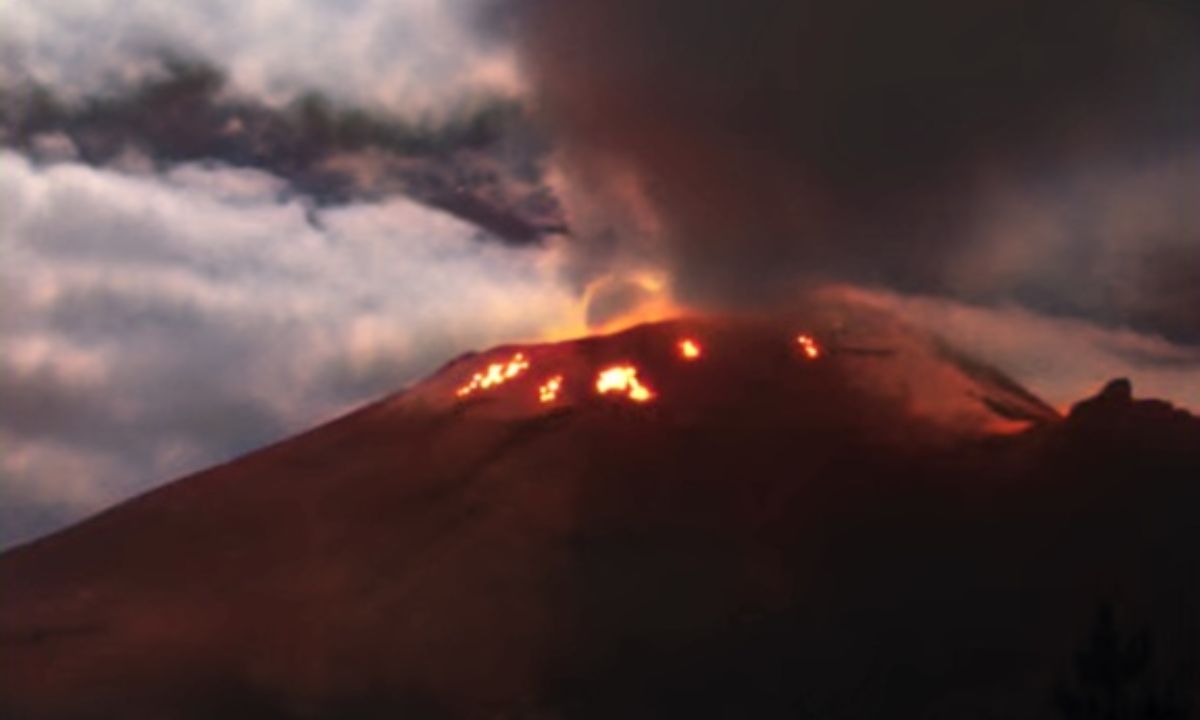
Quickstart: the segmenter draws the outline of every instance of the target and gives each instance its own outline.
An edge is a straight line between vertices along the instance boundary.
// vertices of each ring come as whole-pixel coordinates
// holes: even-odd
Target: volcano
[[[1200,420],[1163,402],[1136,399],[1121,380],[1063,416],[1001,373],[884,314],[826,307],[768,321],[733,317],[686,318],[568,342],[502,347],[458,358],[421,383],[292,439],[165,486],[0,557],[0,712],[3,718],[1038,717],[1053,713],[1052,688],[1071,682],[1076,649],[1105,602],[1156,639],[1143,683],[1194,692],[1200,658],[1200,580],[1193,549],[1200,546]]]

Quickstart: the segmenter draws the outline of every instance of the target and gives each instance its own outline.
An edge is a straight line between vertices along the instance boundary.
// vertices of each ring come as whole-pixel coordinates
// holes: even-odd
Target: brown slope
[[[791,708],[796,697],[857,717],[892,717],[1006,697],[1041,698],[1051,667],[1070,652],[1066,638],[1103,593],[1128,592],[1156,618],[1164,598],[1196,590],[1176,557],[1191,526],[1174,510],[1196,496],[1188,476],[1200,467],[1195,419],[1163,408],[1130,420],[1136,403],[1108,403],[1060,424],[1023,391],[894,323],[839,311],[808,319],[830,352],[817,363],[800,359],[789,339],[799,322],[685,321],[557,345],[504,348],[461,359],[409,391],[239,461],[184,479],[0,558],[0,709],[5,717],[357,717],[377,712],[422,717],[704,715],[721,708],[761,716]],[[595,371],[620,360],[635,362],[658,398],[644,405],[594,396]],[[502,387],[462,400],[453,393],[478,367],[525,352],[532,368]],[[1020,436],[989,437],[998,404],[1004,415],[1044,420]],[[561,400],[546,407],[534,399],[537,383],[558,372],[567,378]],[[680,362],[673,345],[684,334],[702,340],[706,353],[699,363]]]

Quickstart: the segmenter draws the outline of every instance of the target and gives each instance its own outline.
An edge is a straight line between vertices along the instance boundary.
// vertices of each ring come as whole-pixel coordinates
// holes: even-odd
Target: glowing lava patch
[[[595,386],[597,393],[603,395],[613,393],[620,394],[635,402],[642,403],[651,400],[654,396],[653,392],[639,381],[636,368],[629,365],[619,365],[604,369],[598,374]]]
[[[538,398],[541,403],[550,403],[556,400],[562,388],[563,379],[563,375],[557,375],[545,381],[538,389]]]
[[[523,353],[518,352],[507,362],[489,364],[485,370],[474,374],[469,382],[460,387],[456,391],[456,395],[461,398],[466,397],[477,391],[490,389],[518,376],[530,367],[530,363]]]
[[[796,341],[804,357],[809,360],[816,360],[822,355],[822,351],[820,347],[812,336],[805,334],[801,334],[797,336]]]
[[[679,354],[684,360],[691,361],[698,359],[701,355],[702,350],[699,344],[693,339],[688,338],[680,341],[677,345]]]

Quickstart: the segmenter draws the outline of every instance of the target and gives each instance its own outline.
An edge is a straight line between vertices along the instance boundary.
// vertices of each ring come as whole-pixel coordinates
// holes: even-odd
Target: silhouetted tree
[[[1054,692],[1054,703],[1061,715],[1069,720],[1181,720],[1190,716],[1185,706],[1171,690],[1160,691],[1154,686],[1148,673],[1152,652],[1149,634],[1144,630],[1124,639],[1117,627],[1113,606],[1106,603],[1101,606],[1089,637],[1075,656],[1073,681],[1061,682]]]

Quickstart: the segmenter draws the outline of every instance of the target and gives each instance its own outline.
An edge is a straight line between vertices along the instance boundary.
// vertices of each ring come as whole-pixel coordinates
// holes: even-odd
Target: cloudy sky
[[[970,183],[930,181],[896,193],[885,178],[911,172],[910,159],[870,153],[860,128],[828,136],[859,149],[827,158],[763,117],[852,125],[855,104],[824,114],[771,98],[797,93],[775,77],[786,64],[767,41],[765,59],[747,63],[696,62],[685,47],[713,50],[713,27],[735,33],[722,52],[737,52],[737,37],[777,18],[699,24],[679,2],[652,1],[691,43],[660,44],[639,4],[574,2],[575,15],[548,3],[469,0],[207,0],[182,3],[102,0],[9,0],[0,11],[0,292],[0,548],[44,534],[154,485],[287,436],[417,379],[460,352],[501,342],[568,336],[660,292],[695,307],[739,307],[762,300],[745,288],[793,289],[818,282],[852,283],[861,300],[894,309],[1008,371],[1055,404],[1064,406],[1116,375],[1131,375],[1138,391],[1200,409],[1199,141],[1178,117],[1196,118],[1190,95],[1142,98],[1147,115],[1092,124],[1049,155],[1055,163],[1001,162],[1044,140],[1016,132],[1014,143],[958,149],[889,129],[899,142],[917,139],[940,177],[970,176]],[[876,77],[869,62],[827,84],[797,73],[820,104]],[[997,106],[1014,108],[1045,89],[1012,82]],[[1177,43],[1186,67],[1195,37],[1186,23],[1183,39],[1147,34],[1157,45]],[[976,117],[949,101],[929,105],[948,117]],[[839,174],[844,165],[885,179],[877,183]],[[1116,58],[1102,41],[1071,49]],[[753,122],[725,114],[750,102]],[[922,91],[958,97],[940,80]],[[848,222],[848,205],[877,220]],[[991,138],[1006,123],[972,128]],[[936,255],[936,269],[910,259]],[[1054,82],[1076,82],[1079,67]],[[899,240],[879,241],[881,225]],[[1175,78],[1154,76],[1171,92]]]

